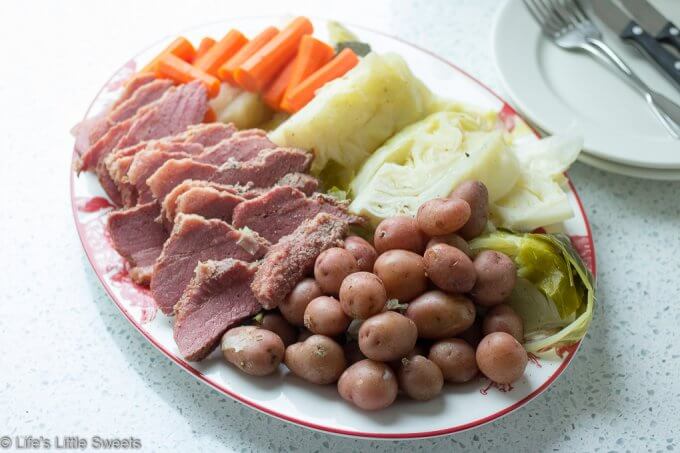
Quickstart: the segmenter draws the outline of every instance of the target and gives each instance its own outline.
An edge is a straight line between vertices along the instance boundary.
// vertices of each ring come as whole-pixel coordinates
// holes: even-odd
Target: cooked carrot
[[[294,64],[297,58],[295,58],[288,63],[285,68],[281,71],[277,77],[263,93],[262,98],[264,102],[274,110],[279,110],[281,109],[280,105],[290,81]]]
[[[195,67],[172,54],[168,54],[161,57],[157,64],[156,75],[162,78],[167,78],[180,83],[187,83],[196,80],[202,81],[208,92],[209,97],[214,97],[219,93],[220,87],[220,80]]]
[[[217,72],[220,66],[230,58],[248,42],[247,38],[243,34],[236,30],[230,30],[225,36],[208,50],[202,57],[195,60],[194,66],[206,73],[211,75],[217,77]]]
[[[201,58],[208,50],[214,46],[216,42],[213,38],[209,37],[204,37],[201,41],[196,51],[196,56],[195,54],[194,60]]]
[[[288,86],[284,95],[282,106],[285,108],[287,104],[285,100],[292,93],[294,88],[309,76],[327,63],[333,58],[334,50],[327,44],[306,34],[301,40],[297,55],[294,61],[293,67]]]
[[[342,76],[351,69],[358,64],[359,60],[356,54],[350,48],[345,48],[329,62],[308,77],[296,87],[293,90],[289,96],[287,95],[284,99],[282,107],[293,112],[296,112],[306,105],[314,96],[317,89],[321,88],[324,84]]]
[[[246,90],[254,92],[260,91],[266,87],[295,55],[302,36],[313,33],[313,27],[308,18],[298,17],[289,24],[278,34],[264,46],[239,66],[233,74],[237,83]]]
[[[211,123],[216,121],[217,119],[216,113],[212,107],[208,107],[208,108],[204,116],[203,121],[205,123]]]
[[[271,26],[267,28],[242,47],[239,51],[222,65],[218,71],[218,76],[221,80],[229,83],[235,86],[236,83],[233,77],[233,73],[239,65],[240,65],[244,62],[260,49],[275,36],[280,32],[276,27]]]
[[[178,37],[144,67],[140,72],[155,72],[158,60],[163,56],[167,54],[172,54],[186,61],[191,61],[194,57],[196,52],[192,44],[185,37]]]

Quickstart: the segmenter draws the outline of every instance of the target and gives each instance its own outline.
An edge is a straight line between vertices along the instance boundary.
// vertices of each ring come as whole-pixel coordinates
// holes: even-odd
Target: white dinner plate
[[[596,168],[609,172],[637,178],[664,181],[680,181],[680,170],[664,169],[655,169],[631,166],[601,159],[584,152],[579,155],[579,161]]]
[[[494,56],[504,84],[515,105],[530,121],[549,133],[572,133],[584,136],[586,150],[596,158],[630,166],[658,169],[680,169],[680,140],[673,139],[657,121],[641,96],[606,66],[588,55],[580,52],[563,50],[551,42],[541,33],[538,25],[520,0],[507,0],[495,17],[492,38]],[[680,104],[680,91],[667,80],[634,48],[624,43],[602,23],[595,19],[603,33],[605,41],[652,87]],[[669,18],[680,24],[680,3],[676,0],[651,0]]]
[[[113,249],[105,229],[105,220],[111,208],[95,176],[89,173],[78,176],[73,170],[70,175],[72,203],[76,226],[88,258],[106,291],[124,315],[149,341],[178,365],[203,382],[220,392],[269,415],[313,429],[341,435],[375,438],[416,438],[442,435],[469,429],[496,419],[522,406],[545,390],[565,369],[577,352],[578,344],[537,358],[533,357],[522,379],[507,388],[493,387],[486,378],[479,377],[464,385],[446,386],[442,396],[425,403],[399,398],[395,404],[383,411],[363,412],[340,398],[334,385],[318,386],[307,383],[292,375],[282,366],[276,375],[261,378],[245,375],[225,362],[217,351],[201,362],[188,362],[181,357],[172,337],[172,319],[159,313],[148,290],[132,283],[123,259]],[[501,113],[503,128],[512,129],[520,120],[509,106],[485,87],[445,60],[397,39],[377,32],[350,27],[377,52],[393,51],[403,56],[417,76],[444,95],[463,100]],[[117,72],[98,94],[85,115],[85,120],[96,116],[120,94],[122,83],[163,48],[175,34],[134,57]],[[572,238],[572,242],[595,275],[595,261],[592,237],[584,211],[573,187],[569,186],[567,194],[576,216],[558,227]],[[235,27],[250,36],[265,27],[280,22],[281,18],[264,17],[244,19],[235,19],[180,32],[195,43],[205,36],[221,37],[229,28]],[[325,20],[313,20],[317,36],[327,40]]]

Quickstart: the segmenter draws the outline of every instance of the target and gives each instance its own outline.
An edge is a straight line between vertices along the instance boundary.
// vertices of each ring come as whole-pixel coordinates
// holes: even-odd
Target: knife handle
[[[642,29],[642,27],[634,21],[631,21],[621,33],[621,38],[631,41],[643,50],[668,76],[674,82],[680,87],[680,59],[676,57],[672,54],[656,41],[656,39]]]
[[[680,51],[680,29],[671,22],[668,22],[663,28],[657,35],[656,39],[661,42],[663,42],[673,46],[676,50]]]

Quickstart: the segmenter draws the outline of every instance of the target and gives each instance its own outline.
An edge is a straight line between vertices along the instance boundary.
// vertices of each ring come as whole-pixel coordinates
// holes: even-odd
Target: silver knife
[[[652,5],[646,0],[620,0],[628,12],[637,19],[641,26],[657,39],[657,41],[666,43],[672,46],[680,52],[680,29],[671,21],[665,17]]]
[[[629,15],[622,9],[610,0],[596,0],[592,2],[593,8],[598,17],[621,38],[635,45],[651,58],[674,83],[680,88],[680,59],[676,57],[672,54],[660,44],[638,24],[636,20]]]

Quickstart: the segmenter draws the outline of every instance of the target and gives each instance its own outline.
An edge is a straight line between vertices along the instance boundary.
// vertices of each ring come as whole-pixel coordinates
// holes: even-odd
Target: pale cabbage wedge
[[[461,183],[468,180],[479,180],[485,183],[489,191],[490,200],[494,201],[502,197],[514,187],[519,175],[519,164],[514,154],[507,151],[502,132],[493,129],[482,117],[471,113],[453,112],[438,112],[404,129],[389,140],[368,159],[350,186],[353,200],[349,208],[352,213],[366,216],[375,225],[383,219],[401,214],[414,215],[421,204],[435,197],[446,197]]]
[[[567,180],[563,174],[576,159],[582,147],[582,139],[562,136],[553,136],[539,140],[528,141],[520,145],[511,147],[520,164],[521,174],[516,186],[507,195],[491,204],[490,209],[495,222],[498,226],[521,231],[531,231],[539,227],[561,222],[573,216],[573,211],[563,187]]]
[[[275,144],[312,150],[315,155],[311,170],[313,174],[320,175],[328,187],[333,186],[345,189],[364,161],[388,138],[404,127],[426,116],[429,112],[433,96],[423,83],[414,76],[401,56],[393,54],[379,55],[371,52],[354,68],[344,76],[327,84],[318,91],[311,102],[270,133],[270,138]]]

